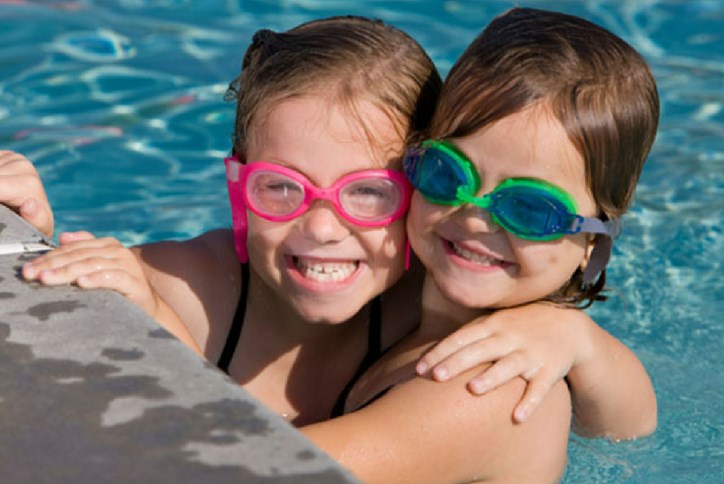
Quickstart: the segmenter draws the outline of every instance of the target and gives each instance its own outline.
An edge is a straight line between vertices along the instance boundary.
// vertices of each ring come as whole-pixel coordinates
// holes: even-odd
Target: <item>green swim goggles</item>
[[[427,140],[420,146],[408,150],[403,161],[405,174],[413,186],[430,202],[441,205],[458,206],[466,203],[480,207],[489,212],[493,221],[507,231],[522,239],[534,241],[549,241],[558,239],[566,235],[583,232],[588,233],[605,234],[613,238],[618,234],[618,224],[614,221],[603,221],[597,218],[584,217],[578,214],[575,202],[571,196],[560,188],[541,180],[528,178],[512,178],[504,180],[490,193],[477,197],[481,184],[478,172],[468,157],[452,144],[443,140]]]

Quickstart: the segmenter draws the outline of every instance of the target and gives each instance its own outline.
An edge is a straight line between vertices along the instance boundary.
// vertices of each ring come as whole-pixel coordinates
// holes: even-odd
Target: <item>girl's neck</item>
[[[432,275],[429,271],[425,277],[422,300],[422,320],[420,326],[420,331],[425,334],[436,335],[441,338],[453,332],[466,323],[476,318],[491,313],[491,309],[469,307],[451,300],[442,293],[435,282]]]
[[[312,423],[327,419],[341,391],[354,374],[367,349],[367,307],[348,321],[338,323],[312,322],[306,320],[296,313],[281,295],[268,286],[254,272],[252,267],[246,316],[239,349],[239,357],[235,358],[236,370],[232,374],[250,393],[296,425]]]

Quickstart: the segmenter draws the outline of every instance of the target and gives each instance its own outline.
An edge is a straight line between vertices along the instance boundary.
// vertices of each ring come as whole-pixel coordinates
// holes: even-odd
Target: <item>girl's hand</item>
[[[0,203],[6,205],[18,213],[33,226],[48,237],[52,237],[54,225],[53,214],[40,178],[34,166],[26,157],[12,151],[0,150]]]
[[[114,290],[124,295],[155,319],[159,306],[159,299],[151,287],[140,264],[132,252],[114,238],[105,238],[97,239],[88,232],[62,233],[59,238],[60,247],[43,255],[24,265],[22,269],[23,278],[30,281],[38,281],[46,285],[75,284],[82,288],[104,288]]]
[[[23,266],[22,273],[25,280],[38,281],[46,285],[60,285],[73,283],[82,288],[103,288],[117,291],[136,304],[172,334],[199,354],[203,356],[201,349],[179,317],[163,300],[152,287],[141,264],[132,251],[124,247],[118,240],[108,237],[97,240],[91,233],[83,232],[62,233],[59,237],[60,247],[37,258]]]
[[[419,375],[430,371],[435,380],[444,381],[482,363],[494,363],[467,383],[469,391],[474,394],[483,394],[518,376],[528,381],[526,391],[514,410],[513,416],[516,421],[523,422],[532,414],[555,383],[568,374],[572,367],[582,362],[590,352],[588,329],[590,324],[595,324],[581,310],[560,308],[544,303],[536,303],[514,308],[499,310],[492,314],[475,320],[463,326],[436,345],[421,358],[416,368]]]

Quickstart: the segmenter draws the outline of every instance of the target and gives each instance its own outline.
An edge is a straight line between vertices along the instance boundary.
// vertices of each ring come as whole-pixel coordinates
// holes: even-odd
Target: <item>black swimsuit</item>
[[[381,297],[377,296],[371,301],[368,328],[368,347],[367,352],[351,381],[344,388],[333,408],[331,417],[343,415],[346,399],[353,386],[362,375],[382,354],[381,335]],[[217,365],[221,370],[228,374],[230,365],[240,338],[245,316],[250,278],[249,264],[241,264],[242,278],[242,290],[233,321]]]
[[[249,284],[250,275],[249,270],[249,266],[246,262],[241,264],[242,282],[242,290],[231,327],[228,334],[223,350],[217,364],[220,369],[229,375],[229,366],[231,362],[240,337],[245,315]]]

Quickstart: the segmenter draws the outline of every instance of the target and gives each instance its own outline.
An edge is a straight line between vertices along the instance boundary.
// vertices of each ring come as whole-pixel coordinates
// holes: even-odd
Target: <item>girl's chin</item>
[[[365,305],[355,301],[348,301],[346,302],[338,300],[337,301],[324,303],[319,301],[298,301],[294,304],[296,312],[306,321],[315,324],[322,324],[335,325],[345,323],[355,315]]]
[[[463,308],[480,309],[501,307],[503,302],[510,300],[513,292],[507,285],[505,280],[496,277],[492,274],[486,272],[482,277],[480,273],[468,274],[462,273],[458,270],[434,274],[433,279],[441,295],[449,302]]]

